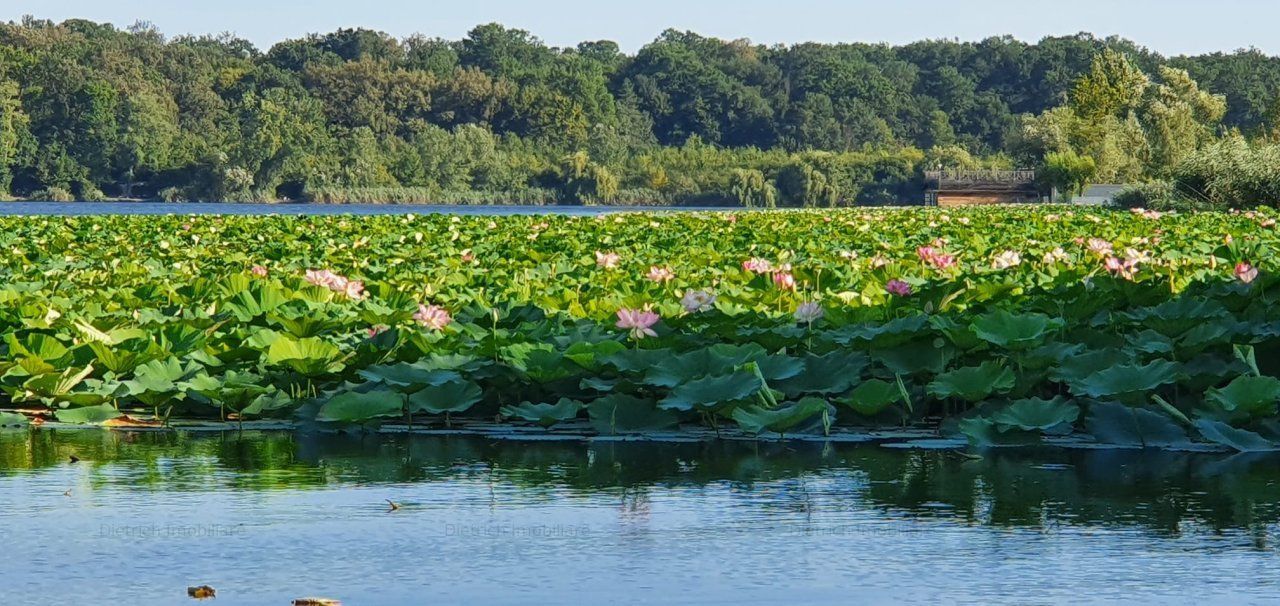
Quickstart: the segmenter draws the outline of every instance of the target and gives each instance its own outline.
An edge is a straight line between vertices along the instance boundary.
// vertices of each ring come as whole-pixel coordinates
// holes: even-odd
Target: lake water
[[[346,604],[836,604],[869,603],[966,604],[1273,604],[1280,600],[1277,543],[1280,538],[1280,465],[1275,457],[1093,450],[991,453],[978,460],[947,451],[898,450],[862,444],[531,442],[460,436],[302,436],[286,433],[122,433],[46,429],[0,432],[0,518],[6,562],[0,573],[0,604],[187,604],[186,586],[206,583],[218,589],[216,605],[287,605],[293,598],[316,595],[340,599]]]
[[[99,215],[165,215],[169,214],[246,215],[330,215],[345,214],[368,215],[425,214],[435,213],[490,216],[551,214],[588,216],[616,212],[710,211],[745,210],[740,208],[706,207],[539,206],[461,205],[320,204],[202,203],[126,202],[0,202],[0,216],[12,215],[33,216],[63,215],[70,216]]]

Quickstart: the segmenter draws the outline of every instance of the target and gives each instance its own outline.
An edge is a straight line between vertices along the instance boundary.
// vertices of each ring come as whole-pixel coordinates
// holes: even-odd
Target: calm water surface
[[[536,206],[379,204],[323,204],[199,203],[124,202],[0,202],[0,215],[44,216],[205,214],[212,215],[330,215],[345,214],[368,215],[425,214],[432,213],[491,216],[552,214],[589,216],[615,212],[722,211],[733,210],[739,212],[746,210],[741,208],[707,207]]]
[[[951,452],[895,450],[867,445],[713,443],[523,442],[475,437],[303,436],[288,434],[136,434],[48,430],[0,432],[0,519],[6,563],[0,574],[0,604],[184,604],[187,585],[208,583],[218,589],[217,605],[286,604],[295,597],[318,595],[341,599],[344,604],[751,604],[786,603],[1053,604],[1058,603],[1273,604],[1280,600],[1277,545],[1280,535],[1280,461],[1272,457],[1109,451],[999,453],[975,461]]]

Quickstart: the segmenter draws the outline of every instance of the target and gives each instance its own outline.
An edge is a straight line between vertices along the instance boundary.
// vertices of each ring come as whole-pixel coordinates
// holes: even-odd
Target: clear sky
[[[584,40],[612,39],[630,53],[671,27],[724,38],[746,37],[761,43],[776,43],[856,41],[901,43],[928,38],[974,40],[1007,33],[1024,40],[1087,31],[1103,36],[1118,34],[1166,55],[1198,53],[1256,47],[1270,54],[1280,54],[1280,35],[1275,34],[1280,18],[1280,3],[1275,0],[655,0],[11,0],[1,0],[0,20],[15,20],[27,14],[46,19],[84,18],[126,26],[140,19],[152,22],[167,35],[232,32],[265,49],[282,39],[358,26],[382,30],[401,37],[416,33],[458,40],[473,26],[494,21],[528,30],[553,46],[568,46]]]

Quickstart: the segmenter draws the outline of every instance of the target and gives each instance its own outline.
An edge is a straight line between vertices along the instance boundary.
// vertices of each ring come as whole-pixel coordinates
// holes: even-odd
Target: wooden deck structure
[[[1036,183],[1036,174],[1034,170],[1014,170],[1010,171],[990,170],[967,171],[942,170],[925,172],[925,205],[951,207],[991,204],[1033,203],[1042,201],[1043,197]]]

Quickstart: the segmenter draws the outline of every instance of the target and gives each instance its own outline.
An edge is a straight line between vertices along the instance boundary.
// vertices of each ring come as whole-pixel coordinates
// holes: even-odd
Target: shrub
[[[46,189],[37,191],[31,194],[31,198],[35,200],[39,200],[57,202],[71,202],[76,201],[75,196],[69,190],[56,186],[52,186]]]
[[[1149,208],[1156,209],[1172,203],[1175,197],[1175,191],[1173,185],[1166,181],[1153,182],[1131,185],[1126,187],[1114,196],[1113,201],[1116,205],[1125,208]]]
[[[1190,154],[1170,171],[1170,176],[1179,196],[1204,206],[1219,209],[1252,207],[1260,205],[1280,206],[1280,145],[1262,143],[1253,145],[1239,137],[1224,140]]]
[[[166,202],[184,202],[188,200],[185,189],[177,187],[168,187],[159,191],[158,195],[160,199]]]

